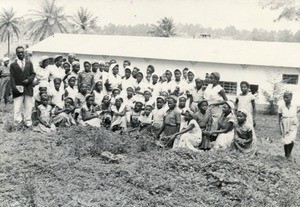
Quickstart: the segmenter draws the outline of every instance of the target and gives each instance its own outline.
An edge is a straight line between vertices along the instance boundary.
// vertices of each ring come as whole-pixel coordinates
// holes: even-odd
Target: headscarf
[[[77,61],[74,61],[72,64],[72,66],[79,65],[81,64]]]
[[[43,66],[42,65],[44,61],[49,59],[49,57],[47,56],[42,56],[39,62],[39,66]]]
[[[216,72],[212,72],[211,74],[213,74],[216,78],[218,82],[220,79],[220,73]]]
[[[109,70],[112,74],[114,73],[112,71],[114,67],[119,66],[117,63],[114,63],[110,65]]]

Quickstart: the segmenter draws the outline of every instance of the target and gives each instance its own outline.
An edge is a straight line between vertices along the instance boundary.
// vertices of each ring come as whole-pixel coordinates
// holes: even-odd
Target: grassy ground
[[[187,151],[176,151],[159,149],[155,147],[152,139],[145,135],[128,137],[110,133],[104,129],[99,130],[75,127],[68,129],[59,130],[55,135],[38,134],[28,130],[11,132],[5,131],[5,123],[12,120],[12,113],[0,112],[0,165],[0,206],[116,206],[239,206],[300,206],[300,185],[299,181],[300,171],[299,163],[288,162],[282,157],[283,152],[278,133],[277,117],[264,115],[258,116],[256,133],[259,141],[259,152],[254,158],[248,158],[234,152],[194,153]],[[105,150],[120,155],[117,159],[111,159],[107,156],[101,156]],[[295,159],[300,161],[300,146],[297,142],[293,152]]]

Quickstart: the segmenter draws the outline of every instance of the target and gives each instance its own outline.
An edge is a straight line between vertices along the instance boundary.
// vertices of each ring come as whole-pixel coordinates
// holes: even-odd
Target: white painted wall
[[[240,91],[239,85],[241,81],[247,81],[251,84],[259,85],[259,89],[269,90],[272,86],[269,81],[278,81],[278,82],[282,80],[282,74],[297,74],[300,76],[300,68],[291,68],[264,66],[258,66],[252,65],[244,67],[240,65],[231,64],[213,63],[209,63],[197,62],[165,60],[153,59],[124,57],[102,56],[88,55],[78,54],[77,58],[81,60],[81,65],[83,62],[83,60],[98,61],[108,61],[114,58],[121,66],[125,59],[131,60],[131,66],[134,67],[135,66],[139,68],[144,72],[149,64],[154,66],[157,74],[160,75],[166,70],[169,69],[173,70],[177,68],[182,70],[183,68],[187,67],[194,70],[198,77],[204,79],[206,73],[217,72],[221,73],[221,81],[226,81],[237,82],[238,86],[237,95]],[[300,82],[298,85],[286,84],[283,85],[284,90],[292,90],[294,93],[294,100],[300,104]],[[58,54],[48,53],[34,52],[32,59],[34,66],[37,66],[40,58],[44,55],[53,56]],[[266,103],[264,97],[260,91],[257,99],[257,103]],[[229,99],[234,100],[236,96],[228,95]],[[60,54],[66,57],[67,57],[67,54]]]

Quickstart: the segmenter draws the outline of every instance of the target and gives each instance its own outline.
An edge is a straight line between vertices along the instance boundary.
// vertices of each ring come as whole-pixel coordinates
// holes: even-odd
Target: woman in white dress
[[[294,146],[294,139],[295,141],[297,135],[297,131],[299,124],[298,120],[297,115],[300,111],[297,106],[292,100],[293,94],[289,92],[285,92],[283,97],[284,101],[285,102],[280,105],[279,104],[278,112],[280,131],[280,133],[282,137],[282,141],[284,145],[285,157],[288,159],[292,158],[291,157],[291,153]]]
[[[205,90],[204,94],[204,98],[208,101],[209,105],[209,109],[212,115],[213,122],[212,123],[212,127],[211,125],[212,130],[216,130],[218,127],[218,120],[222,112],[222,106],[227,100],[227,98],[224,89],[219,85],[220,75],[219,73],[215,72],[214,72],[210,74],[210,83]]]
[[[191,149],[189,150],[196,151],[200,151],[197,147],[199,146],[202,140],[202,131],[194,118],[194,114],[191,110],[187,110],[185,113],[184,117],[188,124],[186,128],[184,128],[179,132],[178,132],[171,136],[171,139],[175,139],[173,146],[173,149],[184,148]],[[181,135],[180,137],[177,136]],[[177,139],[174,138],[178,137]]]

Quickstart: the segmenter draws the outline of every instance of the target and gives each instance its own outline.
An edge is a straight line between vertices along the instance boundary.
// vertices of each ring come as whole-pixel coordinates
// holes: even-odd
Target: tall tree
[[[31,10],[30,16],[32,16],[33,20],[33,21],[28,24],[28,28],[29,38],[33,39],[33,41],[40,41],[51,35],[52,35],[57,32],[62,33],[66,33],[67,31],[67,17],[64,12],[64,8],[56,4],[56,0],[44,0],[40,5],[40,9],[38,10]]]
[[[175,30],[175,25],[173,21],[173,19],[165,17],[166,18],[164,18],[157,22],[157,25],[152,25],[152,30],[147,32],[153,36],[162,37],[171,37],[176,35]]]
[[[299,0],[260,0],[260,4],[261,4],[263,8],[269,8],[273,10],[280,10],[280,14],[279,15],[275,20],[276,21],[278,21],[282,19],[293,20],[294,20],[298,21],[300,17],[300,4]]]
[[[87,8],[80,7],[76,14],[70,17],[71,21],[72,26],[73,25],[75,34],[76,33],[92,33],[97,26],[97,23],[98,17],[94,16]]]
[[[10,53],[10,46],[11,40],[15,35],[19,40],[20,31],[18,27],[19,25],[18,20],[15,16],[15,12],[12,7],[10,10],[3,9],[2,13],[0,15],[0,37],[2,42],[3,42],[7,41],[8,45],[8,56]]]

